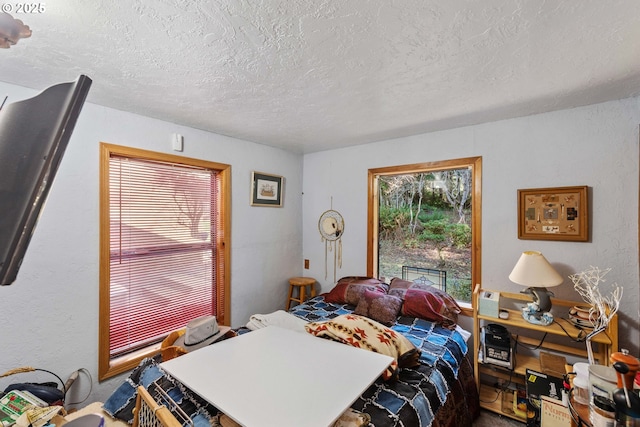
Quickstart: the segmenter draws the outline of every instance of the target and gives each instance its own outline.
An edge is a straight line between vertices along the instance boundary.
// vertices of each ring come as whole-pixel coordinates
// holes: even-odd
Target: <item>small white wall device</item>
[[[183,152],[183,136],[180,134],[174,133],[171,138],[172,144],[172,149],[175,151]]]

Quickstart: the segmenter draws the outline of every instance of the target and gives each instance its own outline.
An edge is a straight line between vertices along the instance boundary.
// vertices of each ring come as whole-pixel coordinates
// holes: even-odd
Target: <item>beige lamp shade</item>
[[[510,280],[517,284],[528,287],[550,287],[557,286],[563,283],[564,279],[550,264],[540,251],[524,251],[509,276]]]

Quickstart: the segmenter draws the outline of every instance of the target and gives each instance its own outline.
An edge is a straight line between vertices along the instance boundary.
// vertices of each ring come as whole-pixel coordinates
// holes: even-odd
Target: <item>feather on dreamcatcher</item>
[[[336,269],[342,267],[342,243],[341,238],[344,232],[344,219],[340,213],[332,209],[324,212],[320,217],[318,224],[318,228],[321,236],[321,240],[325,243],[325,279],[327,278],[328,272],[328,253],[333,251],[333,267],[334,283],[336,280]]]

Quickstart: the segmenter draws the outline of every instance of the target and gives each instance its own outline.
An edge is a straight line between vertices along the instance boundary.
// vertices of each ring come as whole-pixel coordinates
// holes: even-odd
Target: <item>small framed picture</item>
[[[281,176],[263,173],[253,171],[252,176],[251,206],[282,207],[283,203],[282,199],[284,178]]]
[[[588,206],[588,186],[583,186],[570,187],[527,189],[518,190],[518,238],[526,240],[543,240],[576,241],[587,242],[589,237]]]

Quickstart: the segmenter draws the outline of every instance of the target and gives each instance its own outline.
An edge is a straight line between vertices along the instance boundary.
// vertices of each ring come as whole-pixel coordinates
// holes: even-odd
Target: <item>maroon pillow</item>
[[[402,306],[402,301],[400,298],[375,291],[365,290],[354,312],[356,314],[367,317],[387,326],[391,326],[394,324]]]
[[[449,329],[454,329],[457,324],[458,315],[462,310],[453,297],[440,289],[429,285],[416,284],[395,278],[391,282],[391,286],[389,291],[389,295],[396,296],[403,299],[403,304],[401,310],[402,315],[421,318],[438,323]]]
[[[341,278],[330,292],[324,295],[325,301],[337,304],[348,304],[356,306],[366,290],[375,291],[386,295],[388,289],[388,285],[378,279],[369,277],[364,277],[350,276]]]

